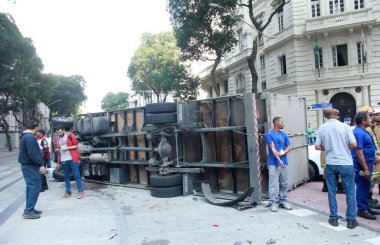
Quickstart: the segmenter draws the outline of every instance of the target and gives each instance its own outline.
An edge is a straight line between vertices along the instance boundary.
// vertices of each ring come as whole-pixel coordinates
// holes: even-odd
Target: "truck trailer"
[[[265,133],[272,128],[272,121],[275,116],[283,117],[285,124],[284,130],[291,140],[292,150],[288,155],[288,174],[289,188],[293,188],[309,179],[308,147],[306,135],[306,104],[304,98],[273,93],[265,93],[259,94],[247,93],[245,94],[198,100],[184,101],[173,103],[158,103],[148,104],[144,107],[132,108],[108,112],[92,113],[81,115],[73,121],[72,131],[78,136],[81,156],[80,164],[82,169],[82,175],[86,180],[137,187],[150,188],[153,197],[171,197],[190,194],[201,191],[201,183],[208,183],[212,192],[227,195],[239,195],[252,186],[252,202],[258,202],[267,197],[268,172],[267,167],[267,148],[265,142]]]

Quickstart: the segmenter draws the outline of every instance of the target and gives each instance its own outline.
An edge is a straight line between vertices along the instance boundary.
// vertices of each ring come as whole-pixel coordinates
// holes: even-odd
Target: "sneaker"
[[[348,220],[347,223],[347,228],[349,229],[353,229],[358,226],[359,226],[359,223],[355,220]]]
[[[275,204],[271,204],[269,207],[270,211],[275,212],[279,211],[278,210],[278,206]]]
[[[33,213],[40,214],[38,215],[42,214],[42,211],[41,211],[34,209],[33,211],[35,212]]]
[[[71,193],[69,192],[65,192],[63,196],[66,198],[71,196]]]
[[[37,219],[41,217],[41,215],[36,213],[33,211],[24,211],[24,214],[23,212],[22,217],[23,217],[27,219]]]
[[[284,203],[279,204],[279,207],[287,210],[292,210],[292,208],[290,204],[286,202]]]
[[[328,223],[332,226],[333,226],[337,227],[338,225],[338,220],[336,219],[330,218],[328,221]]]
[[[78,192],[78,197],[76,198],[80,199],[83,199],[84,195],[83,192]]]

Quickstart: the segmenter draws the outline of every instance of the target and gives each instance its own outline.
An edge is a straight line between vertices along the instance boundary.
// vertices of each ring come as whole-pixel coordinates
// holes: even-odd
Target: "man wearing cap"
[[[48,143],[45,136],[45,130],[41,129],[38,129],[36,136],[38,144],[42,153],[43,158],[42,165],[46,168],[48,162],[50,157],[50,152],[49,148]],[[48,186],[46,178],[46,175],[43,173],[41,173],[41,192],[45,192],[44,191],[49,189]]]

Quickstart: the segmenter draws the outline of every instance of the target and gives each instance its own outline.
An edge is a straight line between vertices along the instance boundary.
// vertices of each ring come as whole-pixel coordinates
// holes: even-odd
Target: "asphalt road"
[[[49,182],[49,190],[41,194],[36,208],[43,211],[42,217],[37,220],[31,220],[23,219],[21,215],[25,205],[24,195],[25,185],[17,160],[17,153],[10,153],[0,150],[0,244],[42,244],[128,244],[137,245],[225,244],[232,245],[255,244],[259,245],[272,244],[296,245],[329,244],[348,244],[353,245],[380,244],[380,234],[365,227],[359,227],[353,230],[346,229],[346,222],[340,221],[340,227],[334,228],[327,224],[328,216],[307,209],[295,206],[292,211],[281,210],[276,213],[270,212],[264,205],[260,205],[255,208],[239,211],[233,208],[213,206],[207,203],[203,197],[191,196],[166,199],[151,198],[149,190],[84,183],[85,199],[77,200],[75,194],[70,198],[63,198],[64,184],[60,182]],[[75,192],[75,182],[73,182],[73,192]]]

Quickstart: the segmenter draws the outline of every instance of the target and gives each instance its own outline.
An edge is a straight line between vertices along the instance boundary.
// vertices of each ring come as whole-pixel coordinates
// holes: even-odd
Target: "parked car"
[[[308,147],[309,165],[309,172],[310,180],[313,180],[322,175],[323,175],[323,170],[321,167],[321,151],[315,149],[315,145],[309,145]]]

